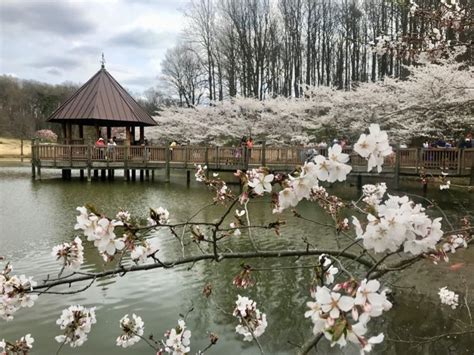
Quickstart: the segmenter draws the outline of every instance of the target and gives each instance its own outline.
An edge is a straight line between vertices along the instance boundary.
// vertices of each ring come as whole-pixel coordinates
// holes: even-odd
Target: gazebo
[[[46,120],[50,122],[61,123],[65,140],[65,144],[72,144],[78,140],[82,145],[84,138],[84,126],[94,126],[96,130],[96,138],[100,138],[100,131],[101,127],[106,127],[107,131],[107,139],[112,138],[112,127],[125,127],[126,137],[125,144],[131,145],[135,140],[135,128],[139,127],[140,131],[139,140],[142,145],[144,142],[144,126],[155,126],[156,123],[150,115],[143,109],[139,105],[113,77],[106,69],[103,61],[100,70],[81,87]],[[73,138],[73,125],[78,125],[78,137]]]

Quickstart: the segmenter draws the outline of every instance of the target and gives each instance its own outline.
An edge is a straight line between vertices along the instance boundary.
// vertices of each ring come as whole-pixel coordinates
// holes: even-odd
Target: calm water
[[[141,315],[145,323],[145,334],[153,333],[157,339],[168,329],[175,326],[180,313],[185,313],[193,304],[194,310],[188,315],[188,325],[192,332],[192,353],[207,346],[207,332],[216,332],[220,338],[218,344],[210,350],[209,354],[258,354],[258,349],[253,344],[243,343],[234,331],[237,320],[217,308],[231,312],[238,294],[247,295],[256,300],[260,309],[268,314],[269,327],[260,340],[267,354],[295,354],[294,344],[301,344],[311,331],[311,322],[303,317],[309,297],[308,288],[311,272],[307,269],[289,269],[257,273],[257,287],[246,290],[239,290],[232,286],[232,279],[240,270],[239,261],[225,261],[218,264],[201,262],[188,271],[187,266],[164,270],[154,270],[101,280],[83,293],[64,296],[42,295],[33,308],[18,311],[13,321],[0,320],[0,338],[15,339],[30,332],[35,339],[33,354],[54,354],[59,346],[53,338],[60,333],[55,321],[63,309],[72,304],[97,307],[97,320],[86,344],[78,349],[63,348],[61,354],[139,354],[152,353],[143,341],[126,350],[115,346],[115,339],[119,334],[118,321],[126,312]],[[45,179],[40,182],[31,181],[29,169],[0,168],[0,254],[12,262],[16,273],[24,273],[35,277],[38,282],[48,274],[55,275],[59,268],[50,255],[52,246],[72,239],[77,206],[92,203],[111,214],[122,208],[146,218],[148,207],[164,206],[170,211],[172,222],[183,221],[201,206],[211,202],[212,196],[201,186],[193,184],[187,188],[183,176],[177,177],[172,184],[144,182],[127,183],[118,179],[114,182],[83,182],[76,180],[64,182],[44,172]],[[416,284],[416,289],[394,288],[396,299],[394,309],[373,325],[372,334],[378,333],[381,329],[393,336],[426,336],[456,330],[453,318],[464,317],[462,312],[439,311],[436,289],[445,285],[462,288],[460,281],[465,276],[471,288],[474,255],[469,249],[464,255],[457,255],[454,260],[464,261],[466,265],[461,271],[446,277],[447,267],[442,265],[437,267],[427,264],[417,267],[417,275],[389,281],[404,286]],[[337,247],[333,232],[307,223],[296,222],[289,218],[289,224],[283,228],[281,237],[266,233],[258,233],[258,245],[266,249],[292,248],[300,244],[298,236],[306,234],[313,243],[322,247]],[[425,348],[414,348],[404,344],[387,343],[377,347],[374,353],[393,354],[402,352],[472,354],[474,350],[474,340],[465,337],[460,340],[451,339]],[[451,217],[472,213],[473,194],[454,194],[456,203],[449,202],[448,194],[434,194]],[[179,256],[179,249],[174,239],[165,233],[159,236],[162,241],[160,252],[162,259],[169,260]],[[274,219],[269,205],[255,203],[250,206],[255,224]],[[87,246],[83,271],[99,271],[104,267],[95,249]],[[302,265],[312,260],[269,260],[247,260],[254,267]],[[305,215],[323,221],[327,218],[319,209],[304,203],[300,208]],[[203,211],[195,220],[212,221],[219,215],[220,209],[213,207]],[[232,240],[232,250],[249,249],[248,240],[243,236]],[[213,285],[213,305],[201,295],[203,286],[209,282]],[[338,190],[351,199],[357,196],[355,189],[344,186]],[[320,344],[321,353],[342,353],[338,348],[330,349],[325,341]],[[355,347],[344,349],[345,354],[359,353]]]

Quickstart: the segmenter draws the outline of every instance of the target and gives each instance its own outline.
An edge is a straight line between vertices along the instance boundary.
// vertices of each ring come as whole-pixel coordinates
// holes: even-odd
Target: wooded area
[[[222,100],[227,97],[241,96],[264,99],[282,95],[286,97],[301,97],[305,86],[329,86],[339,89],[354,89],[361,82],[376,81],[386,76],[401,77],[408,75],[403,66],[413,64],[420,50],[433,50],[443,41],[449,41],[450,46],[468,42],[472,33],[464,30],[467,20],[467,0],[448,7],[444,1],[422,0],[416,4],[408,0],[277,0],[193,0],[186,11],[188,21],[184,35],[185,41],[169,51],[162,65],[163,74],[180,98],[181,105],[192,106],[198,105],[207,96],[210,101]],[[472,59],[472,47],[464,57]],[[458,31],[439,29],[456,27]]]
[[[50,124],[44,123],[47,117],[79,87],[71,83],[66,83],[58,85],[52,85],[35,81],[21,80],[11,76],[4,75],[0,77],[0,130],[2,136],[24,138],[31,138],[35,131],[44,128],[50,128]]]

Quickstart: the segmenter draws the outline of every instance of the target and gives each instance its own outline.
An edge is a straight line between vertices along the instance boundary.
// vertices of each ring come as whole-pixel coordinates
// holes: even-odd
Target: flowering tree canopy
[[[165,141],[176,140],[180,142],[222,144],[235,143],[243,136],[251,135],[268,143],[303,144],[314,143],[345,135],[355,140],[360,132],[371,123],[378,123],[386,129],[392,141],[408,143],[415,138],[439,137],[440,133],[449,138],[456,139],[474,126],[474,92],[472,85],[474,79],[472,67],[460,64],[453,60],[447,60],[437,63],[426,62],[422,65],[409,67],[410,75],[405,80],[386,77],[383,82],[371,83],[363,83],[353,91],[343,91],[325,87],[306,87],[304,97],[298,99],[280,97],[261,101],[250,98],[236,98],[205,107],[201,106],[192,109],[176,108],[168,108],[155,117],[159,125],[155,128],[150,128],[147,134],[149,138]]]

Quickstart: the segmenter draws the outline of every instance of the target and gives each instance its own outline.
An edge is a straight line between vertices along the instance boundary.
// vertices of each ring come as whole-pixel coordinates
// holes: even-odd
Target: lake
[[[145,323],[145,335],[152,333],[159,340],[165,331],[176,326],[181,314],[193,307],[187,318],[187,326],[192,330],[191,347],[193,354],[207,345],[208,332],[219,334],[219,342],[206,353],[213,354],[259,354],[258,348],[252,343],[243,342],[235,332],[237,321],[231,314],[238,294],[248,296],[256,301],[259,309],[267,314],[269,326],[260,340],[267,354],[295,354],[295,344],[301,344],[310,336],[312,324],[303,315],[310,300],[309,285],[312,270],[305,268],[289,269],[284,267],[315,263],[314,258],[245,260],[254,267],[275,269],[256,273],[257,285],[246,290],[238,289],[232,285],[232,279],[240,270],[240,260],[226,260],[220,263],[199,262],[189,269],[189,265],[168,269],[158,269],[102,279],[84,292],[71,295],[41,295],[32,309],[20,309],[10,323],[0,319],[0,338],[14,340],[30,332],[35,339],[32,354],[54,354],[60,345],[53,338],[61,333],[55,322],[62,310],[72,304],[80,304],[87,307],[96,306],[97,323],[93,327],[88,340],[82,347],[74,349],[64,346],[60,354],[153,354],[143,341],[127,349],[116,347],[115,340],[120,333],[119,320],[125,313],[141,315]],[[29,168],[0,168],[0,255],[13,264],[15,274],[27,274],[39,282],[48,275],[57,275],[60,267],[50,254],[53,246],[73,239],[77,206],[92,203],[113,216],[120,207],[146,219],[149,207],[163,206],[169,210],[171,222],[184,221],[198,209],[212,201],[212,196],[205,187],[193,182],[188,188],[185,176],[172,177],[173,183],[153,182],[97,181],[89,183],[75,179],[65,182],[44,170],[42,181],[32,181]],[[453,273],[445,263],[437,266],[425,261],[416,266],[414,274],[406,272],[388,280],[395,296],[394,306],[391,311],[373,321],[369,334],[376,335],[382,330],[393,337],[430,336],[456,330],[456,318],[465,319],[465,312],[451,310],[440,305],[437,291],[444,286],[463,293],[463,277],[467,280],[467,287],[473,290],[474,256],[472,248],[455,254],[451,260],[466,263],[462,269]],[[256,233],[255,238],[262,249],[285,249],[303,245],[299,236],[306,235],[314,245],[336,248],[337,242],[333,230],[293,219],[290,214],[283,214],[288,221],[279,238],[270,232]],[[458,339],[451,338],[422,348],[403,343],[386,342],[375,347],[374,354],[421,353],[473,354],[474,350],[474,337],[465,336]],[[428,197],[436,199],[453,220],[472,212],[474,194],[452,191],[440,193],[433,186]],[[180,256],[179,244],[168,233],[160,232],[160,258],[166,261]],[[258,200],[250,204],[252,223],[257,224],[275,220],[269,204]],[[99,271],[105,268],[96,250],[89,241],[86,245],[84,271]],[[305,215],[321,221],[329,219],[315,204],[303,203],[297,207]],[[210,207],[199,214],[194,220],[213,221],[222,211],[222,207]],[[227,243],[233,250],[251,250],[245,234]],[[357,190],[347,184],[333,189],[347,198],[357,199]],[[320,353],[342,353],[337,347],[330,348],[327,341],[320,341]],[[205,283],[212,283],[214,293],[210,301],[201,295]],[[343,353],[358,354],[356,347],[347,347]],[[415,186],[412,190],[419,194],[422,188]]]

